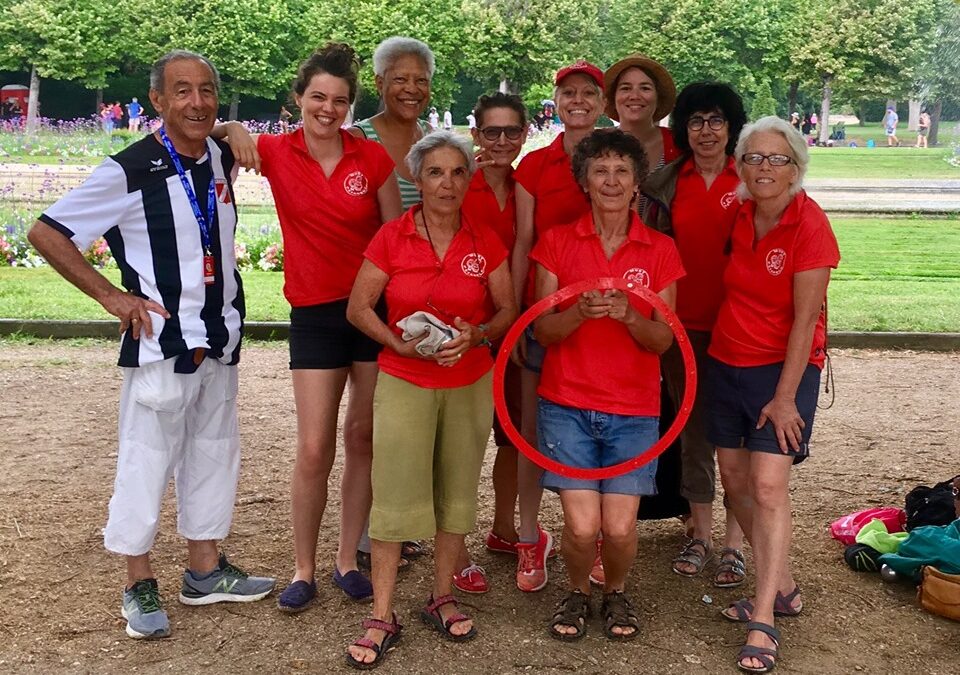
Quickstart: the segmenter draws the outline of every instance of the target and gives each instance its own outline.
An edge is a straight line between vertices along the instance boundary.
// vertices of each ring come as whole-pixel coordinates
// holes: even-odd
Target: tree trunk
[[[799,85],[799,81],[795,80],[790,83],[788,98],[788,105],[787,116],[790,117],[795,112]]]
[[[40,84],[40,80],[35,66],[31,66],[31,70],[25,131],[28,135],[36,133],[38,124],[39,90]]]
[[[96,96],[95,107],[94,109],[95,113],[99,113],[101,106],[103,103],[103,89],[104,88],[100,87],[96,89]]]
[[[822,75],[823,87],[821,111],[819,118],[819,128],[818,143],[825,146],[830,134],[830,124],[829,120],[831,96],[831,84],[833,76],[829,74]]]
[[[511,83],[507,77],[503,77],[500,81],[498,89],[501,93],[507,94],[511,93],[513,88]]]
[[[228,117],[228,121],[233,121],[237,120],[238,112],[238,108],[240,100],[240,96],[239,92],[234,92],[232,96],[229,108]]]
[[[863,100],[858,105],[858,126],[866,126],[866,104]]]
[[[909,106],[907,130],[912,131],[917,131],[921,107],[921,103],[919,100],[911,99],[909,101]]]
[[[933,106],[932,110],[930,111],[931,123],[928,138],[928,146],[933,147],[938,145],[938,134],[940,121],[942,112],[942,99],[937,99]]]

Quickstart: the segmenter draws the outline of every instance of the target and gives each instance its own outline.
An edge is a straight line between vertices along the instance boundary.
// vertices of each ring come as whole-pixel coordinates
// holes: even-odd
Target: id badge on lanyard
[[[216,211],[216,192],[211,153],[207,150],[206,155],[211,171],[211,176],[207,193],[207,218],[201,211],[197,197],[183,167],[178,154],[162,126],[158,133],[173,163],[199,226],[201,241],[203,248],[203,281],[205,285],[211,285],[215,283],[216,277],[216,263],[212,251],[210,227],[213,222]]]

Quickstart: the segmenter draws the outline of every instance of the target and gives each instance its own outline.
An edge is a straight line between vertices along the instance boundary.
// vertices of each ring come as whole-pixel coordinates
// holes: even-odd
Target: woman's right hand
[[[420,343],[428,337],[429,332],[425,330],[419,337],[406,341],[397,336],[397,343],[392,347],[398,355],[408,358],[428,360],[433,359],[434,355],[424,355],[418,352],[416,348]]]
[[[258,174],[260,170],[260,157],[258,152],[256,138],[239,122],[228,122],[227,127],[227,134],[226,141],[230,147],[238,164],[245,169],[252,169]]]

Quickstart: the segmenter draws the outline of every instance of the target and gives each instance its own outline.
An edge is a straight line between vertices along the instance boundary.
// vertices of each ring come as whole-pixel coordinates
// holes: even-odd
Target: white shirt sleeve
[[[110,229],[120,223],[135,196],[128,193],[126,175],[120,165],[109,157],[81,184],[44,211],[41,220],[55,227],[72,240],[83,251]]]

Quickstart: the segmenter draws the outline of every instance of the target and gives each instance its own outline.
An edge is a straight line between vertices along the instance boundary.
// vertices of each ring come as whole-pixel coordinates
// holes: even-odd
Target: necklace
[[[442,263],[442,259],[432,238],[425,212],[421,207],[420,214],[423,220],[425,233],[432,250],[433,251],[438,263]]]

